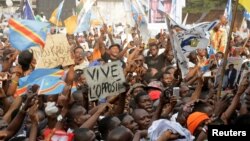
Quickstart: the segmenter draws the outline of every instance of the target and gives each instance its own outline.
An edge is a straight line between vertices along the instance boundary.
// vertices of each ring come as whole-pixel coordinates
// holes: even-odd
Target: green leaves
[[[225,8],[227,1],[228,0],[187,0],[186,8],[184,8],[184,12],[193,13],[200,13],[209,12],[210,10],[217,9],[225,9]]]

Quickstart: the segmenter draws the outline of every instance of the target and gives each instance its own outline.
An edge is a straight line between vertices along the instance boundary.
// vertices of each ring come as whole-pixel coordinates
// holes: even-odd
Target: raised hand
[[[29,111],[27,111],[32,123],[38,123],[39,121],[38,115],[36,114],[38,109],[39,104],[38,106],[38,100],[36,100],[33,106],[32,106],[27,110]]]

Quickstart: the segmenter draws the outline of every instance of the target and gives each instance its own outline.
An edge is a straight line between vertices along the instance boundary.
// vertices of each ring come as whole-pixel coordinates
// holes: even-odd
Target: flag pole
[[[229,52],[231,48],[230,46],[231,38],[235,22],[236,16],[237,13],[239,0],[235,0],[234,11],[232,19],[232,21],[229,32],[227,40],[227,43],[224,56],[223,63],[221,71],[221,80],[219,82],[217,94],[217,99],[218,101],[221,95],[221,93],[223,82],[223,80],[225,73],[227,62]]]
[[[174,49],[175,47],[175,42],[172,35],[174,35],[174,33],[171,28],[170,26],[170,22],[169,18],[170,16],[168,14],[164,13],[165,17],[166,17],[166,21],[169,33],[170,41],[173,53],[175,60],[176,58],[176,64],[178,68],[179,61],[178,63],[178,58],[176,50]]]

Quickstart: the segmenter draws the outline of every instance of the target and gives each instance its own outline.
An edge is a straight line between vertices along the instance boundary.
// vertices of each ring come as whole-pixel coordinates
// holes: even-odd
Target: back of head
[[[249,126],[250,124],[250,119],[249,121],[250,117],[250,113],[242,115],[239,116],[239,118],[238,116],[234,122],[235,125],[242,125]]]
[[[74,131],[74,141],[90,141],[93,137],[92,133],[91,135],[91,130],[90,130],[86,128],[79,128],[75,130]]]
[[[114,129],[109,133],[107,140],[108,141],[131,141],[133,140],[133,136],[131,131],[128,129],[124,127],[118,127]]]
[[[32,54],[29,50],[25,50],[21,52],[18,57],[18,62],[22,67],[23,70],[26,71],[28,70],[32,61],[33,57],[33,52]]]
[[[98,127],[103,139],[105,140],[108,135],[109,130],[111,129],[112,130],[110,126],[111,126],[112,118],[113,117],[107,116],[109,117],[105,117],[99,121],[99,126]]]

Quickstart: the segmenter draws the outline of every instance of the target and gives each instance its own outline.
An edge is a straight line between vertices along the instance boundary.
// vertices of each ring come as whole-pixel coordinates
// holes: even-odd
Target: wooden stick
[[[220,99],[222,87],[224,75],[225,75],[225,71],[227,63],[228,55],[231,48],[230,46],[231,38],[235,22],[236,16],[237,13],[239,0],[236,0],[235,3],[234,7],[234,11],[232,21],[230,28],[230,30],[228,36],[226,50],[224,55],[223,64],[221,71],[221,80],[219,82],[217,96],[217,100],[219,100]]]
[[[248,36],[248,37],[244,43],[243,48],[245,48],[247,43],[250,38],[250,36]]]

